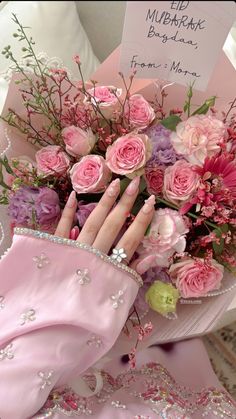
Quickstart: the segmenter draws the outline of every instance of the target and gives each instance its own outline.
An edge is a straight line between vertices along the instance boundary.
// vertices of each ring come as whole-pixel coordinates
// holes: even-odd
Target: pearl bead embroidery
[[[42,268],[45,266],[49,263],[49,258],[43,253],[39,256],[37,256],[33,257],[33,261],[37,263],[36,264],[37,268],[41,269]]]
[[[0,310],[1,310],[5,307],[4,298],[3,296],[0,296]]]
[[[35,311],[34,309],[31,309],[26,312],[21,314],[20,319],[20,325],[22,326],[26,324],[28,322],[30,322],[36,320]]]
[[[79,269],[76,271],[77,277],[76,281],[77,279],[78,284],[82,285],[87,284],[91,282],[91,279],[89,275],[88,276],[89,270],[87,269]]]
[[[112,302],[112,306],[115,310],[116,309],[120,306],[119,305],[123,304],[124,301],[123,298],[120,298],[124,295],[124,291],[120,290],[119,290],[117,294],[113,295],[112,294],[110,298]]]
[[[52,370],[47,373],[43,372],[42,371],[38,372],[38,375],[41,379],[42,383],[40,387],[42,389],[43,389],[47,386],[51,386],[51,380],[50,380],[54,372],[53,370]]]
[[[18,235],[31,236],[35,238],[41,239],[62,245],[65,245],[82,249],[94,254],[105,262],[111,264],[121,270],[124,271],[131,276],[140,287],[144,284],[141,277],[136,271],[129,267],[124,264],[118,262],[99,250],[92,247],[86,244],[76,241],[69,239],[59,237],[46,233],[29,229],[28,228],[14,227],[14,233]]]
[[[12,343],[8,344],[5,348],[1,349],[0,350],[0,361],[7,359],[9,359],[9,360],[14,358],[14,355],[12,351],[13,344]]]
[[[96,348],[100,348],[102,346],[102,342],[101,338],[95,335],[92,335],[90,339],[87,341],[87,345],[90,346],[95,346]]]

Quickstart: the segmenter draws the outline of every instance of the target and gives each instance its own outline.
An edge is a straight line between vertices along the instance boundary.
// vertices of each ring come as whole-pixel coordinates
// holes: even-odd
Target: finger
[[[133,222],[124,234],[116,246],[117,250],[123,248],[127,256],[126,261],[130,262],[129,261],[132,257],[143,239],[146,231],[152,219],[154,214],[155,196],[151,195],[145,202],[144,206],[141,209]]]
[[[77,202],[76,195],[75,191],[72,191],[68,199],[64,209],[62,213],[62,215],[55,232],[55,235],[60,237],[69,238],[72,225],[74,218],[75,212],[77,208]]]
[[[87,244],[92,245],[97,235],[107,216],[111,210],[120,192],[120,179],[118,178],[111,183],[103,195],[101,199],[89,216],[82,230],[79,235],[77,240]]]
[[[112,245],[125,222],[127,217],[131,210],[138,194],[139,190],[140,177],[135,177],[126,189],[121,198],[119,202],[106,219],[103,225],[98,233],[96,238],[93,244],[94,247],[105,253],[108,253]]]

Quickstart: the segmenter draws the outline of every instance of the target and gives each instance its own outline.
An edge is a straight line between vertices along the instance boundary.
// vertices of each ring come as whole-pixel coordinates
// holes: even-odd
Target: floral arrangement
[[[214,108],[216,97],[208,98],[198,109],[192,110],[193,85],[189,87],[183,109],[172,109],[167,116],[164,110],[164,101],[167,94],[165,86],[160,86],[154,101],[150,102],[140,94],[131,94],[134,73],[126,80],[121,73],[124,89],[113,86],[100,86],[94,81],[84,82],[79,56],[74,56],[80,75],[80,81],[73,80],[65,69],[48,68],[35,56],[32,38],[28,37],[25,29],[14,15],[17,30],[13,37],[27,45],[21,48],[29,62],[28,71],[21,67],[8,46],[1,52],[12,64],[25,113],[24,117],[13,109],[8,109],[8,113],[1,117],[2,122],[16,131],[36,147],[35,162],[26,157],[10,159],[5,156],[0,159],[0,183],[2,187],[1,204],[7,205],[12,226],[22,226],[53,233],[63,208],[71,191],[75,190],[78,197],[78,206],[74,228],[70,236],[73,240],[111,181],[120,177],[121,195],[133,177],[141,176],[139,195],[131,212],[128,216],[126,226],[130,224],[147,198],[153,193],[157,199],[155,215],[137,252],[149,269],[143,276],[144,284],[139,293],[133,309],[144,311],[150,308],[165,316],[176,313],[177,302],[213,295],[224,288],[224,269],[235,272],[236,220],[236,118],[234,111],[236,100],[231,103],[227,112],[221,114]],[[150,325],[145,325],[144,329],[139,329],[139,340],[150,331]]]

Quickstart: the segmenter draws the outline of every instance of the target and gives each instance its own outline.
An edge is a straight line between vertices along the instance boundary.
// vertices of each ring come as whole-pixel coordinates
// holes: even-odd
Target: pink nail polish
[[[66,207],[73,208],[75,206],[76,202],[76,195],[75,191],[72,191],[69,197],[66,205],[68,206]]]
[[[130,194],[130,196],[135,194],[138,190],[140,181],[140,177],[138,176],[134,178],[131,182],[126,189],[125,193],[126,192],[129,196]]]
[[[149,264],[144,260],[145,261],[141,261],[136,267],[136,271],[140,274],[142,274],[146,272],[149,268]]]
[[[120,179],[118,178],[116,179],[111,183],[107,189],[107,193],[109,197],[115,197],[119,191],[120,189]]]
[[[155,197],[156,196],[152,195],[145,201],[145,204],[142,209],[143,213],[147,214],[151,212],[154,206],[155,202]]]
[[[69,238],[73,240],[76,240],[78,238],[79,232],[79,228],[80,227],[76,226],[70,231],[70,236]]]

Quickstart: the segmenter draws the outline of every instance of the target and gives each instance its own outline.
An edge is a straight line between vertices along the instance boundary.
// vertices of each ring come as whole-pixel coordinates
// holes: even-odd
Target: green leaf
[[[206,114],[209,110],[211,107],[215,105],[216,96],[212,96],[212,97],[206,100],[203,105],[202,105],[193,112],[191,116],[193,116],[199,114]]]
[[[215,242],[212,243],[212,246],[215,254],[218,255],[222,254],[223,250],[224,250],[224,246],[225,242],[224,243],[224,238],[222,238],[222,234],[225,233],[227,233],[229,229],[228,224],[225,224],[221,226],[214,230],[213,231],[216,235],[216,237],[220,239],[220,243],[219,244]]]
[[[149,233],[151,228],[151,222],[147,228],[146,233],[145,231],[145,235],[146,237]]]
[[[160,122],[164,127],[172,131],[175,131],[177,126],[180,121],[181,123],[181,118],[178,116],[176,115],[172,115],[164,119]]]
[[[129,184],[132,180],[132,179],[127,178],[123,178],[120,183],[120,196],[122,196],[125,190]],[[146,188],[146,183],[144,178],[142,176],[141,178],[139,188],[139,193],[142,193]]]

